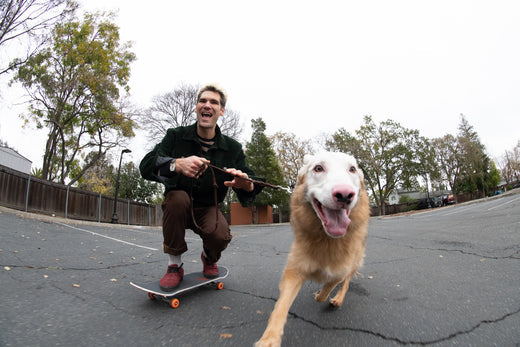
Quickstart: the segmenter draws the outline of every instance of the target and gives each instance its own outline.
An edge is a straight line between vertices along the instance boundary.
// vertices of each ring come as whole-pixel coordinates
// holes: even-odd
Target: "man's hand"
[[[194,178],[199,178],[202,173],[206,170],[210,161],[204,158],[196,156],[192,156],[185,158],[180,158],[176,159],[175,164],[175,171],[182,174],[187,177]]]
[[[248,192],[250,192],[254,190],[254,185],[251,181],[243,179],[244,178],[248,178],[248,175],[240,170],[239,170],[231,168],[224,170],[228,173],[234,176],[233,180],[224,182],[224,185],[228,187],[234,187],[232,188],[242,189]]]

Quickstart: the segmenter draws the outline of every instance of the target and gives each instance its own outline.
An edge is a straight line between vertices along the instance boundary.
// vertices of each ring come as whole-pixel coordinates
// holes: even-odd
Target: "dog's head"
[[[304,165],[299,171],[299,182],[305,182],[305,198],[313,207],[322,224],[325,231],[330,237],[337,238],[345,236],[348,227],[351,221],[349,218],[350,213],[357,203],[361,188],[363,185],[363,173],[359,168],[355,158],[347,154],[335,152],[325,152],[315,155],[306,155],[304,158]]]

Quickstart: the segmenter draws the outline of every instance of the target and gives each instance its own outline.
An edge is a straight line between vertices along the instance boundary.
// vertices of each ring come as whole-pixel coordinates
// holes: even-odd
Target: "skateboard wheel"
[[[154,294],[149,292],[148,295],[149,299],[151,300],[155,300],[156,299],[154,295]]]
[[[217,288],[218,290],[222,290],[224,287],[224,286],[223,282],[218,282],[217,284]]]
[[[175,298],[171,300],[170,304],[172,308],[178,308],[180,304],[179,300],[176,298]]]

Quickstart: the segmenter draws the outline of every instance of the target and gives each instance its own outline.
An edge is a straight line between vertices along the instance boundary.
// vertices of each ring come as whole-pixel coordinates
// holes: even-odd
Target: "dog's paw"
[[[280,347],[281,345],[281,338],[277,338],[270,336],[272,337],[263,338],[255,343],[254,346],[255,347]]]
[[[324,291],[318,291],[314,293],[314,297],[317,302],[325,302],[327,299],[328,295],[324,295],[323,292]]]
[[[343,299],[339,299],[335,297],[329,301],[330,305],[334,308],[338,308],[342,306],[343,302]]]

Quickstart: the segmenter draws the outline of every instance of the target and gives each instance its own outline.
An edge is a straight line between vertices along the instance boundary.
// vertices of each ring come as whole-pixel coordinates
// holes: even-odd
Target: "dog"
[[[315,155],[305,155],[303,167],[298,171],[298,179],[290,200],[291,217],[290,221],[294,234],[294,239],[279,286],[280,294],[262,337],[255,345],[256,347],[280,346],[284,328],[289,310],[304,282],[308,280],[323,283],[321,290],[314,294],[317,302],[325,302],[336,285],[340,285],[336,295],[329,300],[331,306],[338,307],[342,305],[351,278],[362,265],[365,254],[367,232],[370,215],[369,202],[363,179],[363,174],[359,167],[355,158],[347,154],[335,152],[326,152]]]

